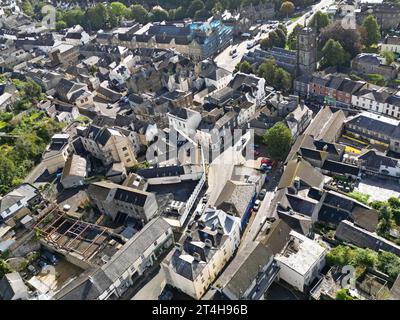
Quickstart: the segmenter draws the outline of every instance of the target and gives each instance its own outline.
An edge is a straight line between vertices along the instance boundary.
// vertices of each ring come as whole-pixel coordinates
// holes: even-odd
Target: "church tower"
[[[297,75],[312,74],[316,70],[317,64],[317,37],[315,29],[309,27],[305,27],[298,33],[297,40]]]

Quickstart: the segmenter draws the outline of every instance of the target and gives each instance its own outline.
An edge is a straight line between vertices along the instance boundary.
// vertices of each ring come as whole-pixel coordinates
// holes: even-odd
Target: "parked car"
[[[261,201],[258,199],[257,199],[254,204],[253,209],[254,211],[258,211],[260,207]]]
[[[52,253],[46,250],[42,252],[42,257],[48,262],[52,265],[56,265],[58,262],[58,260],[56,256]]]
[[[247,43],[247,49],[251,49],[255,44],[254,42],[251,42]]]
[[[38,265],[41,269],[45,268],[48,264],[47,263],[44,259],[39,259],[37,263]]]
[[[272,170],[272,166],[266,165],[268,164],[263,163],[262,165],[261,163],[260,170],[262,170],[264,172],[268,172]]]
[[[265,198],[267,190],[266,192],[266,189],[262,189],[259,193],[258,197],[261,201],[262,200]]]
[[[40,272],[32,265],[28,265],[27,270],[34,276],[35,276]]]
[[[238,57],[238,53],[237,52],[232,55],[232,59],[234,59]]]

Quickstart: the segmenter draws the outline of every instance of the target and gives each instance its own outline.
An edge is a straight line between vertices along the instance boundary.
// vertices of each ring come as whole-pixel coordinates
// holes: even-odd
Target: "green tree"
[[[163,21],[168,20],[169,16],[168,17],[168,12],[164,10],[158,9],[154,9],[150,11],[151,16],[151,20],[154,21]]]
[[[242,61],[237,64],[235,68],[235,72],[239,71],[240,72],[244,73],[249,74],[253,72],[252,68],[249,62],[247,61]]]
[[[377,44],[380,38],[380,28],[376,19],[373,15],[369,15],[364,19],[363,24],[364,29],[365,28],[366,32],[366,36],[364,40],[365,45],[369,47],[375,44]]]
[[[128,16],[130,13],[126,5],[120,2],[111,2],[110,7],[112,13],[117,17],[119,17],[119,18]]]
[[[290,74],[285,70],[282,68],[277,67],[274,76],[274,80],[273,84],[274,88],[280,91],[282,91],[286,93],[290,91],[292,82]]]
[[[347,29],[343,28],[340,22],[334,22],[336,23],[331,23],[326,27],[321,30],[318,40],[319,48],[323,48],[327,42],[331,39],[339,42],[345,51],[350,54],[350,58],[354,57],[362,51],[362,47],[360,29]]]
[[[5,260],[1,259],[0,260],[0,280],[5,274],[10,273],[13,271],[12,269]]]
[[[56,22],[56,30],[59,31],[67,28],[68,27],[66,22],[62,20],[60,20]]]
[[[277,122],[273,127],[267,130],[263,137],[263,141],[266,145],[268,155],[275,160],[280,160],[278,161],[284,160],[288,153],[290,149],[292,137],[291,132],[287,126],[282,122]]]
[[[278,37],[278,40],[276,44],[277,47],[284,48],[286,44],[286,35],[282,29],[278,28],[274,31]]]
[[[385,60],[386,65],[390,65],[394,62],[395,58],[395,54],[393,52],[386,50],[382,52],[382,56],[386,59]]]
[[[297,44],[297,39],[298,33],[302,30],[304,26],[297,23],[293,30],[289,35],[287,41],[288,46],[290,50],[296,50]]]
[[[68,27],[71,27],[75,25],[79,25],[86,26],[85,16],[85,12],[80,8],[74,8],[70,10],[68,10],[65,12],[61,12],[62,19],[61,20],[65,21]]]
[[[378,256],[377,268],[386,274],[394,280],[395,280],[400,273],[400,258],[396,255],[392,253],[388,252],[380,252]]]
[[[280,8],[279,12],[281,16],[285,16],[287,17],[293,13],[295,9],[295,7],[293,3],[289,1],[284,1],[286,2],[283,2]]]
[[[14,177],[16,172],[16,168],[14,162],[3,153],[0,153],[0,186],[1,188],[0,193],[5,193],[9,191],[12,184],[12,181]]]
[[[329,25],[330,21],[329,15],[320,11],[317,11],[313,16],[310,22],[309,21],[309,26],[315,27],[317,31],[317,33],[320,33],[320,31],[323,27],[324,28]]]
[[[148,22],[149,17],[149,13],[148,12],[142,5],[138,4],[135,4],[130,7],[131,13],[131,17],[136,21],[143,24]]]
[[[387,206],[383,206],[379,211],[379,221],[377,229],[377,233],[382,236],[385,236],[389,231],[391,227],[392,223],[393,216],[391,210],[391,208]]]
[[[354,300],[354,298],[349,294],[349,290],[345,288],[341,289],[336,292],[336,300]]]
[[[266,61],[261,64],[258,68],[257,72],[258,76],[263,77],[268,85],[272,85],[274,82],[274,78],[277,66],[274,59],[267,59]]]
[[[205,8],[203,1],[199,0],[195,0],[193,1],[192,1],[187,10],[186,15],[193,18],[195,15],[197,11],[202,10]]]
[[[22,7],[21,5],[22,10],[25,14],[29,16],[33,16],[34,14],[33,6],[32,5],[30,1],[26,0],[25,0],[23,1],[22,2]]]
[[[330,39],[325,45],[322,50],[322,58],[320,62],[321,67],[324,68],[332,66],[338,67],[347,65],[349,63],[350,59],[349,54],[344,50],[342,46],[339,42],[332,39]]]
[[[279,23],[277,27],[277,29],[279,29],[283,31],[286,36],[287,34],[287,28],[284,24],[280,23]]]
[[[91,30],[97,30],[105,28],[108,22],[109,17],[107,8],[101,3],[97,3],[94,7],[88,9],[85,13],[85,23],[89,28]]]

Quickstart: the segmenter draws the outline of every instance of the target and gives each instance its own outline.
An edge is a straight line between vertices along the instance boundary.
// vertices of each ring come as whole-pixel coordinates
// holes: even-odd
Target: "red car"
[[[271,167],[275,167],[277,163],[275,160],[272,160],[268,158],[264,158],[261,160],[261,164],[265,164]]]

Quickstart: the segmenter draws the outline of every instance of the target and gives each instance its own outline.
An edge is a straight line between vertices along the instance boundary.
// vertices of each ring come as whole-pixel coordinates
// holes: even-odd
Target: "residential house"
[[[79,53],[79,47],[77,46],[65,43],[61,43],[55,47],[49,52],[49,56],[54,66],[57,66],[61,64],[65,66],[67,66],[77,64]]]
[[[256,195],[256,188],[253,183],[232,180],[228,180],[227,182],[221,191],[214,205],[219,209],[231,215],[239,218],[240,222],[241,230],[244,228],[249,218],[251,211]]]
[[[385,155],[375,150],[369,150],[365,149],[361,154],[357,156],[358,163],[359,163],[363,172],[368,173],[373,175],[378,174],[385,176],[400,177],[400,163],[398,159],[392,158]]]
[[[291,238],[282,252],[276,255],[275,258],[280,269],[278,277],[297,289],[302,292],[307,292],[310,288],[310,286],[314,280],[319,274],[325,264],[325,257],[328,251],[327,248],[312,240],[294,231],[290,231],[290,236]]]
[[[63,78],[58,83],[54,89],[57,98],[63,102],[75,105],[79,108],[80,107],[85,107],[93,105],[93,95],[88,89],[86,84],[74,82]]]
[[[229,87],[234,90],[244,93],[249,101],[254,101],[258,107],[260,105],[264,99],[266,95],[265,86],[265,79],[254,75],[237,72],[234,77],[229,84]]]
[[[392,80],[397,78],[398,72],[397,68],[392,65],[386,65],[382,63],[382,59],[378,54],[368,53],[359,53],[351,62],[351,66],[354,71],[365,75],[372,74],[378,74],[382,76],[387,80]]]
[[[190,137],[194,135],[195,131],[198,127],[202,119],[201,114],[197,111],[186,108],[173,108],[167,114],[168,119],[170,127],[172,127],[179,132],[183,133],[185,135]]]
[[[15,101],[17,96],[17,90],[15,86],[9,83],[2,83],[4,84],[0,84],[0,111],[5,111],[11,107]]]
[[[215,62],[209,60],[205,60],[200,63],[200,77],[204,78],[206,87],[214,86],[218,90],[226,87],[233,77],[232,73],[225,69],[217,66]]]
[[[292,135],[292,140],[295,141],[299,135],[303,133],[312,121],[312,112],[308,107],[303,104],[300,104],[295,110],[288,114],[284,120],[285,123],[290,130]]]
[[[198,220],[192,223],[183,238],[168,255],[162,263],[162,268],[165,272],[167,284],[177,288],[195,299],[200,299],[205,293],[217,277],[234,253],[240,242],[240,224],[239,219],[229,215],[221,210],[208,208]]]
[[[51,174],[55,173],[59,170],[63,168],[68,157],[71,152],[71,149],[69,145],[69,141],[70,137],[69,134],[55,134],[52,138],[50,144],[46,148],[42,156],[42,164],[47,170]]]
[[[83,185],[85,179],[87,175],[87,166],[86,159],[75,154],[72,154],[68,159],[65,164],[60,181],[62,185],[66,189],[71,188],[75,188]]]
[[[135,165],[137,161],[134,146],[130,138],[124,134],[124,133],[119,127],[112,127],[110,128],[106,126],[100,127],[91,124],[87,129],[82,132],[80,139],[82,142],[84,149],[96,158],[100,159],[104,165],[109,165],[117,162],[122,162],[125,167],[129,168]]]
[[[400,37],[387,35],[384,40],[382,44],[381,42],[381,53],[388,51],[395,53],[400,53]]]
[[[158,206],[155,194],[148,192],[116,184],[111,182],[104,181],[91,184],[88,189],[88,195],[101,212],[106,214],[111,217],[114,221],[122,223],[129,217],[133,218],[139,226],[147,223],[158,211]]]
[[[4,275],[4,277],[0,281],[0,297],[4,300],[28,300],[28,288],[25,284],[23,280],[18,272],[13,272]]]
[[[345,129],[346,133],[360,139],[366,140],[373,144],[383,145],[384,146],[395,152],[400,152],[400,126],[399,128],[400,121],[387,117],[371,113],[365,111],[345,121]]]
[[[297,158],[289,161],[288,162],[282,175],[278,185],[278,190],[288,188],[292,190],[295,195],[298,190],[304,187],[312,187],[322,189],[324,182],[324,175],[317,169],[299,156]]]
[[[279,272],[279,267],[274,259],[274,255],[280,252],[285,246],[288,240],[291,229],[287,224],[280,219],[278,219],[269,225],[268,232],[261,232],[259,239],[248,243],[239,250],[233,259],[217,280],[214,286],[222,295],[222,296],[231,300],[257,300],[262,299],[265,293],[276,278]]]
[[[365,85],[365,81],[354,81],[339,75],[318,73],[314,73],[308,85],[308,97],[314,98],[320,102],[328,103],[335,106],[343,107],[347,108],[351,107],[352,101],[352,97],[353,93],[357,91]]]
[[[31,210],[34,206],[42,201],[42,197],[38,189],[32,185],[24,183],[15,188],[0,198],[0,217],[4,220],[11,218],[26,208]]]

